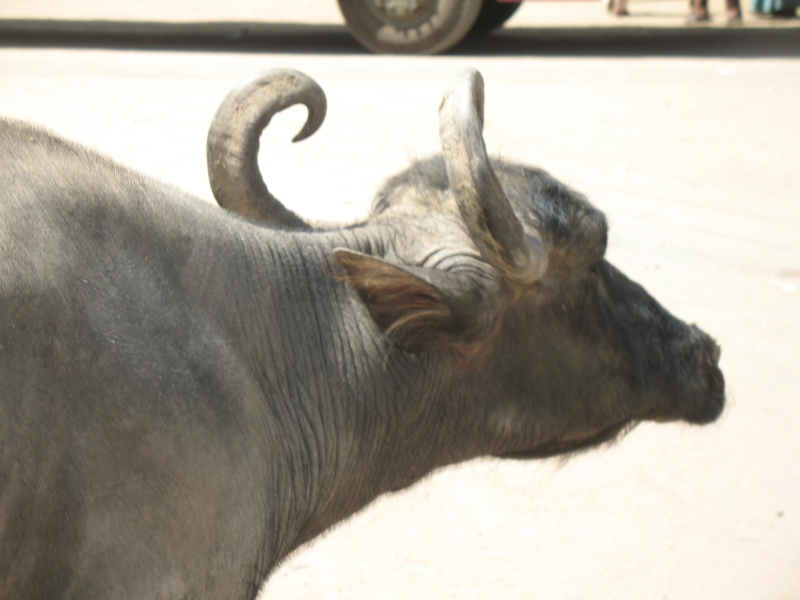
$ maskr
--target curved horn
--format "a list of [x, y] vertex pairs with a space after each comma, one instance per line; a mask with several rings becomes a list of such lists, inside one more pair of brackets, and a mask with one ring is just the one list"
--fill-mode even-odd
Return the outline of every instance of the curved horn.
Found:
[[547, 267], [547, 253], [544, 245], [539, 237], [526, 235], [510, 204], [490, 164], [482, 135], [484, 98], [483, 79], [477, 70], [467, 70], [459, 75], [448, 87], [439, 109], [440, 138], [445, 159], [449, 183], [470, 236], [484, 258], [508, 281], [523, 285], [529, 285], [543, 276]]
[[308, 108], [308, 117], [303, 127], [292, 141], [296, 142], [311, 136], [322, 124], [326, 111], [326, 98], [320, 86], [305, 74], [291, 70], [282, 69], [270, 71], [244, 80], [231, 91], [219, 107], [210, 126], [207, 143], [207, 161], [211, 188], [219, 205], [244, 216], [270, 224], [293, 229], [310, 229], [309, 225], [287, 208], [269, 192], [260, 172], [257, 161], [260, 135], [275, 114], [293, 105], [302, 104]]

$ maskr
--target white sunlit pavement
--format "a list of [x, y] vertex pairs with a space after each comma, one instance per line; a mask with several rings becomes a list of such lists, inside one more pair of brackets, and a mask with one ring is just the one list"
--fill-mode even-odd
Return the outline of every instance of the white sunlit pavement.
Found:
[[[385, 498], [288, 560], [272, 577], [261, 597], [292, 599], [488, 598], [521, 599], [791, 599], [800, 597], [800, 377], [797, 346], [800, 336], [800, 182], [796, 167], [800, 129], [800, 58], [659, 57], [383, 57], [364, 54], [280, 54], [191, 51], [0, 48], [0, 113], [39, 122], [211, 201], [205, 169], [205, 136], [212, 114], [231, 86], [243, 77], [270, 67], [291, 67], [307, 72], [321, 83], [330, 99], [327, 122], [313, 138], [294, 146], [288, 142], [304, 120], [299, 107], [277, 117], [262, 140], [261, 168], [273, 193], [306, 217], [338, 220], [363, 217], [379, 181], [438, 147], [437, 106], [448, 79], [465, 66], [480, 68], [486, 80], [486, 142], [490, 151], [543, 167], [584, 194], [607, 213], [611, 226], [609, 258], [678, 316], [703, 328], [720, 341], [730, 405], [718, 423], [703, 427], [643, 424], [616, 446], [576, 457], [565, 463], [480, 461], [441, 471], [409, 491]], [[84, 12], [71, 18], [88, 19], [103, 6], [77, 3]], [[7, 15], [17, 3], [3, 3], [0, 16], [43, 18], [41, 14]]]

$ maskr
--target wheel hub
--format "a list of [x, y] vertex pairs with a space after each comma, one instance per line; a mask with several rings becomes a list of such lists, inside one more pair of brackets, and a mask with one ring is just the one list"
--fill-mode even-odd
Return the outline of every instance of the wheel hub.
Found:
[[416, 26], [428, 20], [432, 14], [436, 9], [437, 0], [374, 0], [370, 5], [381, 19], [387, 23], [400, 28], [407, 28]]

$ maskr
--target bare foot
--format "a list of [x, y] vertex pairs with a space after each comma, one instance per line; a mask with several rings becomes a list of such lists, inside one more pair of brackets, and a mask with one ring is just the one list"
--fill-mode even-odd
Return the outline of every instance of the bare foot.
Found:
[[711, 20], [707, 10], [701, 10], [696, 12], [692, 12], [687, 19], [687, 23], [691, 24], [696, 23], [712, 21]]
[[726, 12], [727, 20], [727, 25], [738, 25], [742, 24], [742, 16], [740, 11], [735, 9], [731, 9]]

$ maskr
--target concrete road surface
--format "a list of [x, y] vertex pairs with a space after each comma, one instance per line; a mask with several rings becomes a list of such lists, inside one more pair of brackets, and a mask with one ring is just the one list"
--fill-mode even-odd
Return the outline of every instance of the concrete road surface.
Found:
[[[304, 109], [294, 108], [276, 118], [262, 140], [261, 167], [273, 192], [304, 217], [345, 221], [365, 216], [376, 185], [413, 159], [437, 151], [437, 107], [445, 83], [468, 65], [482, 70], [487, 88], [485, 137], [490, 151], [541, 166], [585, 194], [608, 215], [611, 226], [609, 258], [680, 317], [698, 324], [719, 339], [730, 404], [719, 422], [709, 427], [643, 424], [617, 445], [562, 462], [479, 461], [441, 471], [408, 491], [384, 499], [286, 561], [264, 588], [265, 599], [389, 600], [393, 598], [784, 600], [800, 599], [800, 58], [796, 24], [754, 26], [774, 33], [776, 42], [718, 28], [688, 32], [662, 24], [634, 35], [604, 26], [562, 29], [545, 37], [521, 24], [510, 37], [496, 36], [452, 55], [430, 58], [378, 57], [361, 52], [335, 21], [316, 29], [306, 23], [298, 39], [280, 38], [270, 49], [184, 36], [180, 49], [112, 35], [81, 46], [81, 37], [0, 37], [0, 113], [36, 121], [212, 202], [205, 171], [205, 134], [218, 103], [237, 80], [266, 68], [293, 67], [318, 78], [329, 98], [328, 121], [312, 139], [292, 146], [289, 141], [304, 119]], [[4, 2], [0, 16], [42, 21], [42, 3]], [[85, 12], [58, 18], [92, 19]], [[596, 6], [584, 4], [588, 20]]]

